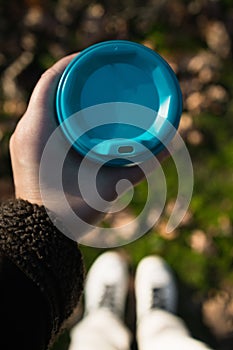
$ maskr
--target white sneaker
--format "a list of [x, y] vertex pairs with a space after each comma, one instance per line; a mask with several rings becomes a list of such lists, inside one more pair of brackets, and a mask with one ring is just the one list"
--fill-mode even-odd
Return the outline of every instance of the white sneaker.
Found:
[[98, 257], [90, 269], [87, 275], [84, 293], [85, 297], [85, 312], [88, 314], [95, 310], [102, 308], [107, 309], [122, 318], [125, 310], [125, 305], [128, 289], [128, 283], [129, 279], [127, 263], [123, 257], [117, 253], [112, 251], [104, 253]]
[[172, 313], [176, 313], [177, 301], [177, 291], [174, 279], [171, 271], [169, 267], [163, 259], [159, 257], [155, 256], [149, 256], [143, 259], [142, 259], [137, 268], [135, 279], [135, 287], [136, 303], [137, 319], [138, 321], [148, 312], [153, 309], [163, 309], [168, 311]]

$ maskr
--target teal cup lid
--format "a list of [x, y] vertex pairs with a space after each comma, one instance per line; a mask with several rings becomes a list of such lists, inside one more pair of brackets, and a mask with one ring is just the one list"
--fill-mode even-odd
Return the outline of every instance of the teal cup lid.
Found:
[[172, 138], [178, 126], [182, 110], [182, 96], [179, 84], [173, 71], [166, 61], [159, 55], [152, 50], [140, 44], [122, 40], [114, 40], [98, 43], [86, 49], [76, 56], [66, 68], [60, 80], [57, 91], [56, 100], [57, 118], [63, 132], [72, 145], [80, 154], [98, 162], [111, 166], [127, 166], [137, 164], [160, 152]]

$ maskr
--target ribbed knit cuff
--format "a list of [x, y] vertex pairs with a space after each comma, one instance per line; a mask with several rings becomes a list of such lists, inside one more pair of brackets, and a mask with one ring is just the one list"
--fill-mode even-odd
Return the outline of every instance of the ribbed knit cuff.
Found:
[[71, 314], [74, 308], [77, 304], [83, 289], [83, 264], [81, 254], [76, 243], [65, 236], [53, 225], [48, 216], [44, 207], [22, 200], [4, 202], [0, 207], [0, 253], [9, 258], [28, 277], [36, 284], [46, 299], [49, 306], [50, 320], [50, 328], [48, 331], [48, 343], [52, 341], [59, 332], [64, 322]]

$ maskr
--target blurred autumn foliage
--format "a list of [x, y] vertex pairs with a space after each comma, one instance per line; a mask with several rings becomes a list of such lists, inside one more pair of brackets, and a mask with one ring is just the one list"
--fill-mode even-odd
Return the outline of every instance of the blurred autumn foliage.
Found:
[[[159, 224], [149, 234], [138, 241], [129, 245], [125, 249], [131, 257], [133, 267], [145, 255], [155, 253], [164, 256], [175, 270], [180, 284], [182, 286], [180, 312], [196, 336], [223, 350], [233, 349], [233, 310], [232, 306], [233, 282], [233, 98], [232, 46], [233, 42], [233, 5], [231, 0], [107, 0], [92, 1], [84, 0], [0, 0], [0, 196], [1, 200], [13, 194], [13, 190], [8, 149], [9, 138], [18, 120], [25, 110], [32, 90], [43, 71], [64, 55], [81, 50], [96, 42], [112, 39], [127, 39], [142, 43], [159, 52], [169, 63], [177, 74], [183, 92], [184, 108], [180, 126], [180, 131], [189, 149], [193, 163], [195, 178], [193, 198], [188, 212], [180, 226], [170, 236], [165, 232], [164, 223], [170, 212], [175, 200], [177, 185], [174, 175], [174, 166], [170, 160], [165, 162], [164, 167], [170, 192], [164, 215]], [[144, 201], [145, 187], [143, 183], [135, 190], [136, 202], [132, 206], [130, 215], [137, 210], [137, 203]], [[100, 251], [83, 247], [88, 267]], [[199, 327], [201, 320], [205, 320], [206, 328]], [[61, 342], [56, 348], [65, 349]]]

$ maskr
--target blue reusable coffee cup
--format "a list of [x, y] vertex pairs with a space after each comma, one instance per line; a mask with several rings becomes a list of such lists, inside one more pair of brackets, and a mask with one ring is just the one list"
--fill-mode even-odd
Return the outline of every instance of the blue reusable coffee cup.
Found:
[[76, 56], [66, 68], [61, 78], [57, 89], [56, 102], [57, 119], [65, 136], [76, 151], [96, 162], [111, 166], [127, 166], [138, 164], [159, 153], [171, 140], [178, 127], [182, 110], [182, 94], [175, 74], [166, 61], [157, 53], [141, 44], [123, 40], [114, 40], [99, 43], [89, 47]]

